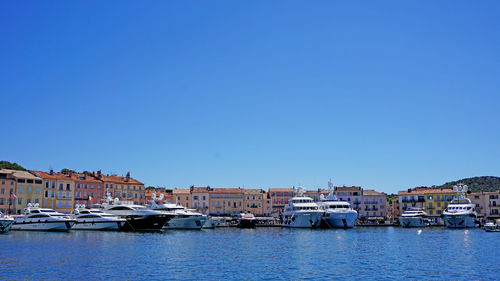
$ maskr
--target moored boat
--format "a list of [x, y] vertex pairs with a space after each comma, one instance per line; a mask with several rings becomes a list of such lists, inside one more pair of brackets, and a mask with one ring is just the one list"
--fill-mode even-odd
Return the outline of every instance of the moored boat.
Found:
[[299, 187], [294, 189], [295, 197], [291, 198], [288, 203], [285, 207], [282, 216], [282, 226], [286, 227], [299, 228], [316, 228], [320, 226], [322, 218], [324, 211], [320, 210], [318, 204], [314, 203], [313, 199], [309, 197], [304, 196], [305, 188]]
[[326, 198], [322, 195], [318, 204], [320, 209], [324, 211], [323, 217], [322, 219], [326, 227], [333, 228], [350, 228], [354, 227], [358, 214], [356, 210], [352, 209], [350, 203], [343, 201], [339, 201], [333, 193], [333, 185], [330, 180], [328, 184], [329, 188], [329, 193]]
[[[156, 195], [152, 194], [152, 199], [149, 206], [152, 210], [159, 211], [171, 217], [168, 221], [164, 226], [165, 229], [201, 229], [205, 224], [209, 218], [207, 216], [193, 210], [188, 209], [180, 205], [168, 203], [160, 204], [156, 203]], [[163, 200], [163, 195], [162, 193], [158, 199], [159, 201]]]
[[76, 222], [72, 229], [77, 230], [121, 230], [126, 222], [126, 219], [120, 218], [111, 214], [106, 213], [98, 209], [89, 209], [85, 208], [85, 205], [78, 205], [77, 203], [74, 213], [74, 217]]
[[500, 219], [496, 219], [498, 220], [487, 222], [484, 226], [484, 230], [487, 232], [500, 232]]
[[68, 216], [68, 215], [57, 212], [55, 210], [46, 208], [39, 208], [39, 204], [33, 204], [29, 203], [27, 208], [24, 209], [24, 215], [16, 217], [14, 223], [11, 228], [13, 230], [22, 230], [45, 231], [69, 231], [76, 221]]
[[241, 213], [238, 218], [238, 222], [237, 227], [242, 228], [255, 228], [256, 226], [256, 219], [254, 215], [250, 213]]
[[465, 193], [468, 189], [467, 185], [458, 184], [454, 186], [454, 190], [457, 191], [457, 197], [450, 202], [447, 207], [443, 212], [444, 221], [446, 226], [449, 228], [472, 228], [477, 226], [477, 214], [475, 210], [475, 205], [471, 203], [471, 200], [465, 196]]
[[400, 226], [405, 228], [416, 227], [426, 227], [430, 225], [430, 221], [428, 217], [427, 218], [427, 213], [420, 208], [410, 208], [404, 212], [399, 218]]
[[5, 215], [0, 211], [0, 233], [8, 232], [12, 226], [14, 222], [14, 220], [12, 217]]

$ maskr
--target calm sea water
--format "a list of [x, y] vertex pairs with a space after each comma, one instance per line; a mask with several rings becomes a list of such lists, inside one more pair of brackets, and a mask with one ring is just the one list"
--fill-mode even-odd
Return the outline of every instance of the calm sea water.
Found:
[[349, 230], [313, 230], [270, 228], [247, 229], [226, 228], [198, 231], [168, 231], [164, 233], [136, 233], [72, 231], [68, 233], [16, 232], [0, 235], [0, 279], [89, 279], [130, 279], [157, 280], [161, 279], [198, 280], [236, 280], [279, 279], [291, 280], [344, 279], [348, 280], [418, 279], [479, 280], [500, 279], [500, 233], [487, 233], [479, 229], [451, 230], [442, 228], [414, 229], [371, 227], [360, 227]]

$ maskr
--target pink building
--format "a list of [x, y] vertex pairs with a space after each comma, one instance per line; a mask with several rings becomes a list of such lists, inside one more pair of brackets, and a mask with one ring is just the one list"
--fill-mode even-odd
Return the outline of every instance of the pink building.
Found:
[[387, 210], [386, 206], [387, 196], [383, 193], [377, 192], [373, 190], [363, 190], [362, 195], [362, 202], [360, 206], [359, 216], [366, 219], [371, 220], [384, 220], [387, 216]]

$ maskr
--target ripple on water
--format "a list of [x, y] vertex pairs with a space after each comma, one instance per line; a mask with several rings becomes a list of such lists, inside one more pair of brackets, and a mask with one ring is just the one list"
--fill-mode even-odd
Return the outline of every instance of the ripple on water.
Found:
[[223, 280], [240, 279], [251, 280], [270, 279], [291, 280], [346, 279], [352, 280], [363, 279], [375, 280], [396, 279], [497, 279], [499, 235], [495, 233], [486, 233], [480, 229], [462, 230], [451, 230], [442, 228], [416, 229], [386, 228], [366, 228], [327, 230], [263, 228], [253, 230], [226, 228], [202, 231], [169, 231], [162, 233], [72, 232], [67, 233], [13, 232], [0, 236], [0, 248], [2, 252], [0, 263], [0, 279], [128, 279], [151, 280], [160, 279], [183, 280]]

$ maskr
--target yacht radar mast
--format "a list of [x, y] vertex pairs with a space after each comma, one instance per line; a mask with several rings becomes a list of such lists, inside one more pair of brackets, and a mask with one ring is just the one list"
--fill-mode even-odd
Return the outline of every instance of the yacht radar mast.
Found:
[[468, 186], [460, 183], [460, 184], [453, 186], [453, 190], [456, 191], [458, 196], [457, 199], [461, 200], [465, 200], [466, 199], [466, 195], [465, 194], [468, 190]]

